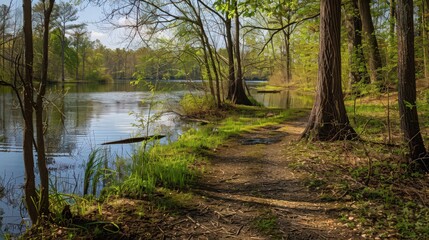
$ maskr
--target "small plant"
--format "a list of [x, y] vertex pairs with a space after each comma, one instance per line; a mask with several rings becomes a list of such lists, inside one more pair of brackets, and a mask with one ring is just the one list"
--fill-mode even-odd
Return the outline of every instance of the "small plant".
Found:
[[96, 195], [97, 184], [102, 177], [103, 175], [103, 157], [100, 153], [101, 149], [94, 149], [89, 155], [88, 160], [85, 164], [84, 177], [84, 182], [83, 195], [87, 195], [91, 182], [92, 184], [92, 195]]
[[252, 227], [256, 229], [259, 232], [263, 233], [267, 235], [271, 235], [274, 239], [278, 238], [280, 234], [278, 230], [277, 221], [277, 216], [276, 216], [269, 212], [268, 212], [261, 215], [254, 219], [252, 223]]

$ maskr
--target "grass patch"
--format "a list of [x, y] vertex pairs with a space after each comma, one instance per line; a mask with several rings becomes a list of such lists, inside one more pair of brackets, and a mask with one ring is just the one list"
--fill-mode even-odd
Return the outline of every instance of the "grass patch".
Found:
[[281, 233], [279, 232], [278, 221], [277, 216], [271, 213], [271, 212], [267, 212], [260, 215], [253, 220], [251, 224], [252, 228], [253, 228], [258, 232], [262, 233], [269, 236], [273, 239], [281, 239]]
[[154, 201], [159, 210], [170, 212], [175, 212], [181, 209], [191, 206], [193, 202], [192, 200], [194, 196], [190, 193], [179, 192], [164, 188], [158, 188], [157, 193], [161, 194], [161, 197], [156, 197], [155, 196]]
[[124, 168], [124, 159], [120, 159], [120, 164], [121, 168], [119, 172], [121, 176], [127, 176], [109, 188], [104, 192], [139, 198], [155, 192], [158, 187], [180, 190], [186, 189], [204, 171], [205, 153], [215, 149], [229, 138], [254, 129], [278, 124], [292, 118], [304, 116], [305, 111], [293, 110], [285, 110], [268, 109], [260, 107], [250, 107], [242, 106], [235, 108], [230, 107], [228, 111], [230, 117], [217, 119], [215, 123], [202, 126], [197, 129], [191, 129], [180, 136], [178, 140], [167, 145], [156, 144], [148, 150], [143, 147], [136, 151], [128, 162], [128, 166]]
[[187, 94], [181, 99], [180, 103], [179, 103], [182, 109], [184, 115], [189, 116], [198, 116], [210, 114], [214, 114], [217, 112], [217, 108], [215, 100], [212, 96], [206, 95], [201, 96], [199, 95], [191, 94]]
[[265, 85], [261, 85], [263, 86], [259, 86], [255, 88], [258, 91], [280, 91], [285, 89], [287, 87], [285, 86], [281, 86]]

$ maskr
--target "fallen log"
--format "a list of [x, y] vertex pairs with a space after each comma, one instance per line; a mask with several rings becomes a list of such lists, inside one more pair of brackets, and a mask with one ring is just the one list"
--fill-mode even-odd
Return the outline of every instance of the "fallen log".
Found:
[[150, 135], [152, 136], [139, 137], [129, 138], [116, 141], [107, 142], [100, 144], [103, 145], [120, 144], [125, 144], [139, 142], [150, 140], [157, 140], [165, 137], [165, 135]]
[[257, 90], [257, 93], [279, 93], [282, 91], [280, 90], [270, 90], [260, 89], [262, 90]]

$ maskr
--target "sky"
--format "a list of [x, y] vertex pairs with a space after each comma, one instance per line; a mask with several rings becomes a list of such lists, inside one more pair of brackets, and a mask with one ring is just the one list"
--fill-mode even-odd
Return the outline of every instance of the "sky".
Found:
[[[125, 30], [114, 30], [113, 27], [105, 23], [100, 23], [103, 18], [103, 11], [102, 7], [95, 6], [88, 4], [82, 4], [81, 6], [77, 6], [79, 19], [74, 23], [86, 23], [88, 31], [90, 35], [91, 40], [94, 41], [97, 39], [105, 46], [112, 49], [119, 48], [138, 48], [135, 43], [130, 45], [130, 41], [126, 39], [127, 33]], [[12, 0], [14, 8], [22, 9], [22, 0]], [[0, 0], [0, 5], [4, 4], [9, 6], [10, 0]], [[32, 0], [34, 5], [39, 0]], [[56, 0], [57, 3], [61, 0]]]
[[111, 26], [102, 21], [104, 17], [102, 7], [89, 5], [78, 6], [79, 11], [78, 12], [79, 18], [76, 22], [82, 23], [86, 23], [88, 31], [90, 35], [91, 40], [94, 41], [97, 39], [105, 46], [112, 49], [119, 48], [123, 48], [132, 47], [129, 42], [126, 38], [127, 34], [125, 30], [115, 29]]

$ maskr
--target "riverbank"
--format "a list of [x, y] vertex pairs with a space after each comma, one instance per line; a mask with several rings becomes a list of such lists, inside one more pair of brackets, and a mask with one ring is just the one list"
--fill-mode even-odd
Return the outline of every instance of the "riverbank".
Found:
[[[67, 219], [57, 226], [51, 225], [43, 230], [34, 229], [26, 237], [40, 238], [41, 234], [46, 238], [135, 239], [221, 239], [229, 238], [244, 239], [345, 239], [404, 238], [423, 239], [429, 237], [429, 210], [427, 206], [429, 202], [429, 179], [427, 174], [412, 173], [408, 171], [404, 148], [401, 143], [395, 104], [391, 104], [390, 138], [387, 137], [385, 97], [360, 99], [355, 108], [353, 101], [348, 102], [348, 110], [357, 130], [366, 141], [354, 142], [322, 142], [308, 143], [297, 139], [305, 126], [308, 110], [282, 110], [247, 108], [230, 109], [227, 113], [221, 114], [218, 119], [210, 119], [211, 123], [192, 134], [196, 135], [203, 129], [209, 129], [212, 136], [221, 136], [219, 144], [187, 149], [197, 158], [190, 167], [200, 172], [193, 182], [182, 188], [157, 188], [153, 193], [131, 198], [112, 194], [100, 202], [88, 206], [84, 214]], [[427, 114], [427, 102], [419, 102], [419, 109], [422, 114]], [[423, 118], [422, 126], [427, 126], [427, 118]]]

